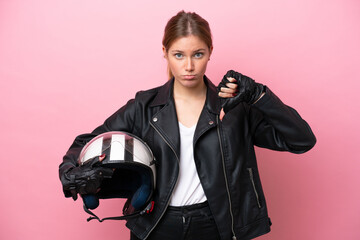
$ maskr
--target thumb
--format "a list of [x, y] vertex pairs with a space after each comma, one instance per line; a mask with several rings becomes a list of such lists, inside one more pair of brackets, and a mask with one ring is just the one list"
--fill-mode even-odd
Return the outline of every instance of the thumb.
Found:
[[222, 121], [222, 120], [225, 115], [225, 111], [224, 113], [223, 107], [220, 112], [219, 119], [220, 117], [220, 121]]
[[74, 189], [70, 190], [70, 191], [72, 195], [73, 200], [76, 201], [78, 197], [77, 193], [75, 189]]

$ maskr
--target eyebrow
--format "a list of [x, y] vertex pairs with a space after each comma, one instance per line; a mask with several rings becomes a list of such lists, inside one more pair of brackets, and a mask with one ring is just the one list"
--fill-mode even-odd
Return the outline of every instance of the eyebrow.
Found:
[[[174, 49], [176, 50], [171, 50], [172, 54], [174, 52], [183, 53], [183, 51], [179, 50], [178, 50]], [[192, 52], [194, 52], [205, 51], [206, 49], [205, 49], [202, 48], [198, 49]]]

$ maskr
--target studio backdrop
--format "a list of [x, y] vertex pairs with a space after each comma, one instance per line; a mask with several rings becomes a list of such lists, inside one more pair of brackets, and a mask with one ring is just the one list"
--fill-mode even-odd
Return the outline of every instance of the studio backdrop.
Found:
[[[163, 57], [161, 42], [165, 25], [169, 18], [181, 10], [196, 12], [209, 21], [213, 33], [214, 49], [206, 74], [217, 85], [228, 69], [234, 69], [268, 86], [287, 104], [294, 107], [311, 126], [318, 140], [316, 146], [308, 153], [297, 155], [257, 148], [258, 164], [272, 222], [272, 232], [258, 239], [269, 240], [319, 240], [360, 239], [360, 188], [359, 138], [360, 40], [360, 2], [356, 0], [262, 0], [184, 1], [58, 0], [0, 0], [0, 140], [1, 156], [0, 179], [0, 238], [5, 240], [128, 239], [129, 233], [124, 222], [114, 221], [99, 223], [86, 221], [87, 215], [82, 209], [82, 202], [64, 198], [58, 175], [58, 168], [63, 156], [77, 135], [91, 131], [135, 95], [137, 91], [156, 87], [167, 81], [166, 61]], [[102, 216], [113, 216], [121, 212], [121, 200], [102, 201], [96, 212]]]

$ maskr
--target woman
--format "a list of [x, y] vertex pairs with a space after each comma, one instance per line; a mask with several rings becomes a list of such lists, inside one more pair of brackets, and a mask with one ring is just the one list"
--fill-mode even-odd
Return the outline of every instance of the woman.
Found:
[[[108, 131], [126, 131], [143, 139], [151, 148], [157, 160], [157, 186], [154, 197], [155, 207], [152, 213], [128, 220], [126, 225], [131, 231], [131, 239], [250, 239], [269, 232], [271, 223], [267, 211], [264, 195], [262, 190], [255, 156], [254, 145], [275, 150], [302, 153], [308, 151], [314, 146], [316, 139], [308, 125], [295, 110], [282, 103], [269, 88], [235, 71], [228, 71], [217, 88], [212, 83], [204, 74], [213, 49], [210, 29], [208, 23], [196, 13], [187, 13], [182, 11], [168, 21], [166, 26], [163, 41], [163, 52], [168, 64], [170, 80], [162, 86], [150, 90], [138, 92], [135, 98], [131, 100], [91, 133], [78, 136], [65, 156], [60, 168], [61, 179], [68, 171], [77, 171], [76, 160], [83, 146], [95, 136]], [[64, 187], [65, 194], [68, 198], [72, 194]]]

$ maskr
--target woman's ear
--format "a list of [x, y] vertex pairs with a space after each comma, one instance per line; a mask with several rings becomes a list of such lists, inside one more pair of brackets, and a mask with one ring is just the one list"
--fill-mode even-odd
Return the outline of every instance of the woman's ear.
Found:
[[209, 57], [209, 61], [211, 56], [211, 55], [213, 51], [213, 46], [211, 46], [209, 50], [210, 50]]
[[163, 53], [165, 55], [163, 55], [166, 60], [167, 58], [167, 52], [165, 47], [164, 46], [162, 47]]

